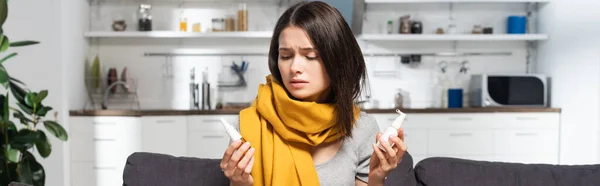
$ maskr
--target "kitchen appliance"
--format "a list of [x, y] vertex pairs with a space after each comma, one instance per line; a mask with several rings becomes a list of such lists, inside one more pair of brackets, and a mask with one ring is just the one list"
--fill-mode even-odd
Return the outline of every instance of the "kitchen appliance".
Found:
[[541, 74], [478, 74], [473, 76], [472, 74], [470, 82], [469, 101], [471, 107], [548, 107], [549, 77]]

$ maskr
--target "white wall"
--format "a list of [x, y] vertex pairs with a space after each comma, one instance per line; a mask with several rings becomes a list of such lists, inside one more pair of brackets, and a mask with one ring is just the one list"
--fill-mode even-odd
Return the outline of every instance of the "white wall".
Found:
[[600, 89], [600, 37], [596, 37], [600, 30], [600, 25], [594, 24], [600, 20], [600, 16], [597, 12], [597, 7], [600, 7], [600, 1], [580, 0], [571, 0], [567, 1], [557, 0], [541, 8], [540, 20], [539, 29], [550, 34], [550, 40], [540, 44], [538, 58], [538, 70], [553, 77], [552, 90], [552, 106], [562, 108], [561, 121], [561, 164], [578, 164], [599, 163], [599, 135]]
[[[234, 40], [220, 39], [92, 39], [88, 58], [93, 59], [94, 55], [99, 54], [103, 68], [116, 67], [120, 72], [125, 66], [137, 80], [142, 109], [189, 109], [189, 75], [191, 67], [196, 67], [197, 72], [196, 77], [199, 81], [203, 69], [209, 67], [211, 84], [215, 85], [220, 73], [226, 75], [230, 74], [227, 68], [234, 60], [239, 64], [242, 57], [174, 57], [172, 72], [175, 77], [168, 78], [163, 76], [165, 69], [165, 57], [143, 57], [144, 52], [174, 52], [197, 51], [234, 52], [268, 52], [269, 39], [238, 39]], [[455, 49], [452, 42], [360, 42], [364, 52], [436, 52], [451, 51], [512, 52], [512, 56], [492, 56], [444, 58], [424, 57], [420, 66], [412, 67], [400, 64], [398, 58], [390, 57], [366, 57], [370, 78], [372, 98], [379, 100], [381, 108], [390, 107], [397, 89], [402, 88], [410, 93], [411, 107], [421, 108], [430, 106], [433, 98], [430, 84], [434, 75], [436, 63], [442, 60], [457, 62], [469, 60], [472, 73], [522, 73], [526, 71], [525, 42], [458, 42]], [[424, 21], [424, 33], [431, 33], [438, 26], [446, 25], [450, 14], [448, 4], [428, 4], [417, 6], [404, 6], [400, 5], [388, 6], [368, 6], [364, 29], [365, 33], [379, 32], [378, 25], [390, 19], [395, 21], [395, 30], [397, 31], [398, 17], [405, 14], [417, 15], [418, 19]], [[524, 10], [524, 4], [492, 4], [488, 5], [458, 4], [454, 8], [454, 15], [461, 33], [468, 33], [474, 24], [490, 25], [495, 27], [495, 33], [504, 33], [504, 21], [508, 15], [521, 15]], [[255, 97], [258, 84], [264, 81], [264, 76], [268, 74], [266, 55], [243, 58], [251, 63], [248, 73], [249, 83], [248, 88], [223, 90], [219, 96], [223, 96], [225, 101], [238, 102], [249, 102]], [[123, 6], [112, 4], [105, 4], [91, 8], [91, 30], [109, 30], [113, 17], [120, 16], [128, 19], [128, 31], [135, 30], [134, 18], [127, 17], [137, 8], [133, 5]], [[210, 29], [210, 18], [227, 15], [235, 10], [235, 4], [207, 4], [200, 5], [185, 5], [189, 22], [201, 21], [203, 29]], [[249, 4], [250, 30], [271, 30], [282, 11], [272, 4], [261, 4], [260, 8], [256, 5]], [[159, 18], [154, 22], [156, 30], [177, 30], [180, 11], [175, 5], [165, 4], [153, 5], [153, 16]], [[392, 76], [380, 76], [374, 72], [389, 71], [397, 72]], [[450, 71], [454, 73], [458, 72], [458, 64], [453, 64]], [[72, 109], [83, 109], [83, 103], [73, 105]], [[112, 105], [108, 108], [127, 108]], [[491, 8], [490, 11], [483, 11], [483, 8]]]
[[[63, 78], [64, 71], [61, 56], [61, 43], [60, 0], [21, 0], [17, 1], [9, 1], [9, 16], [7, 21], [4, 26], [4, 33], [9, 36], [11, 41], [26, 40], [36, 40], [41, 42], [41, 44], [22, 48], [14, 48], [8, 50], [19, 52], [18, 56], [4, 63], [11, 76], [15, 77], [26, 83], [31, 90], [38, 91], [44, 89], [49, 89], [49, 94], [45, 101], [47, 105], [52, 106], [54, 110], [59, 112], [59, 122], [65, 125], [67, 121], [68, 112], [68, 108], [64, 101], [64, 97], [66, 93]], [[58, 140], [54, 137], [49, 137], [52, 145], [52, 154], [47, 159], [43, 159], [35, 153], [37, 159], [44, 166], [46, 174], [46, 185], [64, 185], [65, 160], [64, 143]], [[54, 114], [50, 113], [47, 115], [51, 116]]]

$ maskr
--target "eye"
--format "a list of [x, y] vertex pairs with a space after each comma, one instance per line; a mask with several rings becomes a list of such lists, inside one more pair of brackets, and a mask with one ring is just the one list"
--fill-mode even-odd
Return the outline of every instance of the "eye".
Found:
[[291, 58], [291, 56], [288, 56], [280, 55], [280, 59], [283, 60], [287, 60]]
[[317, 60], [318, 58], [318, 56], [307, 56], [305, 57], [309, 60]]

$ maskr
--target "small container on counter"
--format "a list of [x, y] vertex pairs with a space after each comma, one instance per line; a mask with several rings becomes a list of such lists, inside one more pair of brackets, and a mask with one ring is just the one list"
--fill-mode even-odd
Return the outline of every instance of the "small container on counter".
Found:
[[233, 17], [231, 16], [227, 16], [227, 17], [224, 22], [224, 31], [231, 32], [235, 31], [235, 21]]
[[212, 31], [215, 32], [219, 32], [224, 31], [224, 19], [220, 18], [213, 18], [212, 21]]
[[187, 32], [188, 25], [187, 18], [183, 17], [182, 17], [179, 24], [179, 30], [183, 32]]
[[138, 31], [152, 31], [152, 24], [151, 5], [149, 4], [141, 4], [139, 7], [137, 14], [138, 22]]
[[199, 23], [194, 23], [192, 27], [192, 31], [195, 32], [201, 32], [201, 24]]
[[238, 25], [237, 30], [240, 31], [248, 31], [248, 11], [246, 1], [245, 3], [245, 0], [243, 2], [239, 4], [238, 11]]

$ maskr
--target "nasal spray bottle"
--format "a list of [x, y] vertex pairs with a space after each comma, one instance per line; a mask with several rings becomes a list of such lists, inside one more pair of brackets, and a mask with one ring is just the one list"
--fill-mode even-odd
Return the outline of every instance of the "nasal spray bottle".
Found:
[[241, 140], [241, 142], [242, 144], [246, 142], [246, 140], [242, 137], [240, 133], [236, 131], [236, 129], [225, 120], [222, 118], [220, 118], [220, 120], [226, 131], [228, 135], [231, 139], [233, 141], [237, 140]]
[[[388, 140], [390, 136], [397, 136], [398, 134], [398, 130], [402, 125], [403, 121], [404, 122], [406, 115], [398, 109], [395, 111], [399, 114], [400, 114], [393, 122], [384, 132], [381, 136], [380, 139], [381, 140], [377, 142], [377, 146], [382, 150], [385, 152], [386, 151], [384, 147], [380, 143], [380, 141], [390, 142]], [[391, 143], [391, 147], [393, 147], [395, 144], [396, 143]]]

